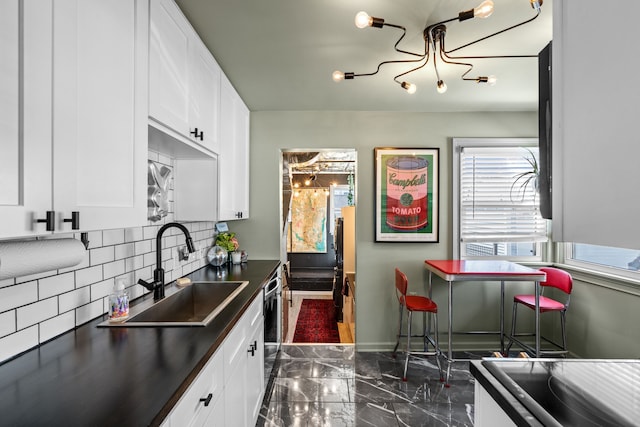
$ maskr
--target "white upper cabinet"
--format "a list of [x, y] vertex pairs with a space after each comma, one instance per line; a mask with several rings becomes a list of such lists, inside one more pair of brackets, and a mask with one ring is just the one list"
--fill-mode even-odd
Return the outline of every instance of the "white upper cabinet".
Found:
[[197, 142], [215, 153], [219, 153], [220, 146], [219, 141], [219, 135], [220, 127], [219, 123], [220, 111], [220, 81], [221, 71], [216, 61], [201, 41], [196, 38], [190, 43], [189, 94], [189, 134]]
[[[553, 0], [552, 100], [553, 180], [553, 239], [560, 242], [573, 242], [633, 249], [640, 249], [640, 228], [637, 221], [640, 216], [640, 199], [637, 194], [640, 180], [637, 105], [640, 95], [640, 83], [632, 71], [637, 68], [638, 58], [627, 44], [611, 42], [621, 40], [635, 40], [638, 34], [637, 17], [640, 12], [640, 2], [614, 2], [604, 7], [595, 0], [576, 2], [568, 0]], [[593, 29], [615, 19], [615, 25], [607, 30], [605, 37], [593, 37]]]
[[[52, 28], [52, 1], [31, 1], [9, 0], [0, 2], [0, 109], [0, 218], [0, 238], [34, 235], [46, 233], [46, 223], [36, 223], [37, 219], [45, 219], [47, 212], [52, 210], [51, 169], [52, 144], [51, 139], [51, 86], [52, 64], [50, 41]], [[19, 3], [23, 3], [22, 20], [19, 11]]]
[[53, 58], [54, 62], [53, 132], [54, 150], [54, 210], [60, 211], [56, 229], [72, 229], [68, 225], [62, 226], [61, 217], [70, 218], [73, 211], [80, 212], [80, 229], [89, 230], [138, 226], [145, 224], [146, 210], [147, 104], [147, 36], [147, 6], [145, 1], [115, 0], [57, 0], [54, 4]]
[[215, 153], [218, 149], [220, 95], [219, 91], [221, 70], [216, 61], [202, 42], [173, 0], [151, 0], [150, 42], [149, 107], [150, 123], [164, 131], [198, 144]]
[[[147, 33], [147, 5], [145, 1], [116, 0], [107, 2], [96, 0], [27, 1], [23, 3], [22, 20], [15, 10], [16, 1], [1, 3], [3, 75], [1, 84], [11, 88], [9, 97], [0, 97], [1, 110], [9, 118], [2, 125], [2, 166], [11, 165], [0, 189], [1, 238], [60, 232], [128, 227], [144, 224], [146, 219], [147, 104]], [[22, 50], [21, 75], [15, 76], [16, 47]], [[20, 92], [22, 105], [12, 99], [15, 88]], [[16, 26], [23, 45], [16, 38]], [[48, 216], [50, 223], [38, 223]]]
[[219, 175], [219, 220], [249, 219], [249, 170], [250, 112], [227, 78], [222, 74], [221, 81], [221, 121]]

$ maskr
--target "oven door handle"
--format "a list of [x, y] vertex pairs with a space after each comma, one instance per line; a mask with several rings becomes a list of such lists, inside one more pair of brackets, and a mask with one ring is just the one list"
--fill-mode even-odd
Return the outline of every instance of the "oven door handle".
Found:
[[[264, 295], [265, 300], [267, 299], [273, 294], [279, 290], [280, 286], [278, 285], [276, 286], [265, 293], [265, 297]], [[266, 289], [268, 286], [264, 288]]]

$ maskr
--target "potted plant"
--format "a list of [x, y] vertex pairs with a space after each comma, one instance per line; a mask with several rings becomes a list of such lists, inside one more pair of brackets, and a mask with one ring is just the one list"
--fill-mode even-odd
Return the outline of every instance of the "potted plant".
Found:
[[[236, 234], [232, 232], [222, 232], [217, 235], [215, 243], [216, 245], [221, 247], [226, 250], [230, 254], [236, 251], [239, 247], [239, 243], [236, 237], [235, 238]], [[228, 257], [231, 259], [231, 256]]]
[[533, 185], [534, 197], [538, 192], [539, 166], [536, 158], [532, 151], [526, 148], [530, 155], [523, 158], [531, 165], [531, 169], [514, 176], [514, 180], [511, 186], [510, 193], [511, 200], [514, 201], [514, 189], [517, 196], [520, 200], [518, 201], [523, 201], [526, 195], [528, 186]]

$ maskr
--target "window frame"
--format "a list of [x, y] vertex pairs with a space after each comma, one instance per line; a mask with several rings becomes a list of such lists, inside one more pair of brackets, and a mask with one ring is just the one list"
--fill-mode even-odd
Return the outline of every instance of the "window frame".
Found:
[[[536, 242], [536, 256], [502, 256], [498, 255], [488, 256], [468, 256], [462, 257], [462, 243], [460, 239], [461, 233], [461, 215], [460, 211], [461, 205], [461, 181], [460, 177], [461, 169], [460, 165], [462, 149], [466, 147], [533, 147], [538, 148], [538, 138], [453, 138], [452, 155], [452, 198], [453, 215], [452, 234], [453, 242], [452, 246], [454, 259], [473, 259], [506, 260], [531, 263], [541, 263], [546, 261], [550, 252], [550, 242]], [[547, 234], [549, 234], [549, 223], [547, 220]]]
[[[579, 260], [572, 257], [573, 253], [573, 246], [577, 242], [567, 242], [563, 243], [558, 243], [559, 248], [558, 253], [558, 262], [559, 262], [567, 266], [587, 272], [597, 276], [601, 276], [611, 278], [617, 278], [626, 282], [634, 284], [640, 287], [640, 271], [636, 270], [629, 270], [591, 262]], [[600, 245], [588, 244], [594, 246], [602, 246]]]

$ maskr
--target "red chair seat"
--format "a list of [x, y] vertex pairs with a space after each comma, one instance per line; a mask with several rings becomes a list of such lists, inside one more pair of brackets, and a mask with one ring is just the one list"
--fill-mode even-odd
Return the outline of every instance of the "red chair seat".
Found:
[[[565, 309], [565, 305], [555, 300], [548, 298], [544, 296], [539, 296], [539, 302], [540, 312], [557, 311], [561, 311]], [[514, 298], [514, 302], [520, 303], [534, 310], [535, 310], [535, 295], [516, 295]]]
[[437, 304], [429, 298], [422, 296], [413, 296], [409, 295], [405, 297], [405, 304], [408, 310], [413, 311], [421, 311], [428, 312], [437, 313]]

